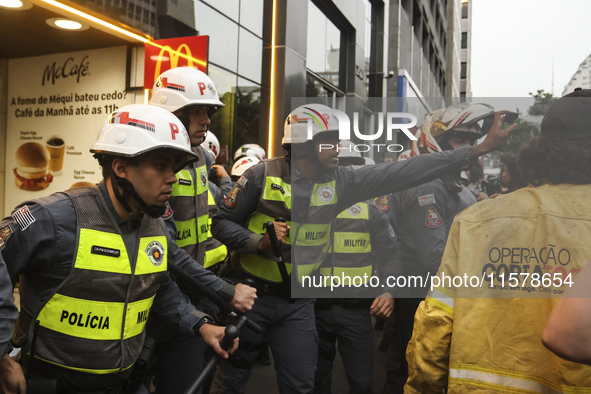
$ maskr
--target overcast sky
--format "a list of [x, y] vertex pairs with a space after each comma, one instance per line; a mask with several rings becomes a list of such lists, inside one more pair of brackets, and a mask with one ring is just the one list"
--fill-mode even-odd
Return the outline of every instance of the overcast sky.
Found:
[[472, 91], [474, 97], [527, 97], [528, 93], [543, 89], [547, 92], [554, 92], [554, 96], [561, 96], [564, 88], [581, 63], [591, 52], [591, 0], [472, 0], [473, 4], [472, 39], [472, 69], [471, 73]]

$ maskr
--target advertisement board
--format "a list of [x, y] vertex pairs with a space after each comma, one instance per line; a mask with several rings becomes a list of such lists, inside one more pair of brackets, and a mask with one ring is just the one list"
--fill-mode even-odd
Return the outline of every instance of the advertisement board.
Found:
[[127, 47], [115, 47], [9, 60], [8, 71], [7, 142], [5, 190], [5, 212], [9, 213], [21, 202], [46, 195], [85, 183], [96, 183], [102, 179], [100, 167], [89, 151], [109, 113], [125, 105], [132, 103], [133, 97], [125, 91], [126, 77]]

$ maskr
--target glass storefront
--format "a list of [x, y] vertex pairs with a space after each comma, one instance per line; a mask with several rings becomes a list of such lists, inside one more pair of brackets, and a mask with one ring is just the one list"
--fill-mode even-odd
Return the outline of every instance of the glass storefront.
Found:
[[[230, 0], [222, 2], [211, 0], [195, 0], [195, 26], [199, 35], [209, 35], [209, 74], [218, 87], [221, 100], [227, 105], [212, 118], [211, 129], [220, 140], [222, 151], [227, 148], [227, 155], [217, 159], [231, 166], [233, 153], [243, 143], [256, 143], [267, 148], [267, 130], [261, 130], [266, 125], [268, 112], [260, 105], [270, 98], [268, 88], [263, 87], [268, 76], [263, 74], [268, 68], [263, 55], [264, 46], [270, 43], [263, 43], [263, 28], [269, 9], [265, 10], [265, 0]], [[358, 0], [344, 7], [312, 0], [307, 0], [307, 10], [301, 20], [304, 30], [301, 36], [285, 44], [287, 51], [294, 50], [304, 60], [305, 93], [306, 97], [323, 98], [326, 105], [344, 110], [345, 97], [353, 93], [364, 103], [370, 96], [370, 71], [379, 60], [374, 59], [372, 47], [379, 48], [380, 42], [374, 42], [377, 32], [372, 20], [380, 17], [378, 10], [383, 8], [374, 6], [372, 0]], [[275, 91], [287, 100], [294, 94], [293, 86], [281, 85], [286, 91]], [[362, 122], [367, 123], [371, 114], [362, 111]], [[282, 25], [298, 17], [286, 15], [287, 21], [277, 20]], [[289, 74], [295, 70], [289, 67]], [[283, 119], [285, 114], [278, 116]], [[277, 135], [282, 135], [282, 129]]]
[[261, 87], [243, 78], [238, 78], [238, 85], [236, 93], [236, 115], [235, 130], [231, 152], [233, 152], [242, 145], [248, 143], [256, 143], [266, 148], [265, 144], [260, 141], [259, 133], [260, 127], [260, 121]]
[[307, 52], [306, 65], [308, 69], [335, 87], [339, 87], [341, 46], [341, 32], [322, 12], [312, 1], [309, 1], [308, 9]]
[[195, 1], [195, 25], [199, 35], [209, 35], [209, 60], [208, 73], [216, 85], [221, 100], [226, 105], [213, 116], [210, 128], [220, 141], [222, 153], [217, 161], [232, 166], [233, 152], [244, 143], [257, 143], [265, 147], [266, 141], [260, 140], [261, 90], [263, 59], [263, 10], [264, 0], [234, 0], [221, 2], [219, 1]]

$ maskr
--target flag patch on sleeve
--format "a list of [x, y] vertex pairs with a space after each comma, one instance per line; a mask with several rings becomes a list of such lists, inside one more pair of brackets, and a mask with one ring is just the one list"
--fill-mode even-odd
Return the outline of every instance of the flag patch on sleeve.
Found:
[[435, 204], [435, 199], [434, 194], [430, 194], [426, 195], [420, 196], [418, 198], [419, 205], [422, 206], [428, 205], [431, 204]]
[[34, 222], [36, 221], [35, 217], [31, 213], [27, 205], [25, 205], [11, 214], [16, 223], [18, 223], [22, 230], [24, 230], [28, 227]]

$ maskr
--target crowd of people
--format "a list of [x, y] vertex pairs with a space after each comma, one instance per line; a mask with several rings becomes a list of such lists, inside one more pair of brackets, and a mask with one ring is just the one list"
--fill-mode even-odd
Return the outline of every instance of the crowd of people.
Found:
[[[103, 170], [103, 179], [98, 185], [77, 188], [21, 203], [0, 225], [0, 391], [7, 393], [244, 393], [253, 367], [270, 349], [280, 393], [330, 393], [335, 354], [340, 353], [350, 393], [591, 392], [591, 371], [589, 351], [577, 345], [591, 341], [586, 316], [573, 326], [569, 314], [584, 315], [590, 305], [559, 298], [568, 287], [588, 276], [586, 236], [591, 233], [591, 219], [584, 203], [591, 186], [590, 90], [578, 90], [558, 100], [546, 113], [539, 136], [532, 139], [515, 158], [504, 154], [498, 191], [485, 181], [480, 157], [503, 146], [517, 125], [503, 124], [507, 112], [481, 103], [456, 104], [427, 114], [409, 150], [395, 162], [375, 164], [363, 157], [353, 142], [339, 139], [339, 120], [344, 113], [324, 105], [310, 104], [296, 108], [286, 117], [282, 142], [285, 155], [268, 159], [265, 150], [253, 142], [236, 150], [230, 172], [216, 161], [221, 143], [208, 129], [213, 113], [222, 106], [213, 81], [203, 72], [184, 66], [165, 71], [155, 83], [149, 104], [131, 104], [108, 115], [91, 150]], [[373, 383], [374, 358], [373, 321], [385, 323], [380, 349], [386, 351], [386, 387]], [[579, 285], [566, 293], [567, 297], [584, 297], [586, 287]], [[323, 284], [320, 294], [304, 287], [310, 278]], [[13, 304], [13, 291], [17, 283], [21, 305]], [[392, 279], [414, 279], [414, 285], [386, 281]], [[222, 359], [209, 374], [210, 360]], [[362, 278], [359, 286], [343, 278]]]

